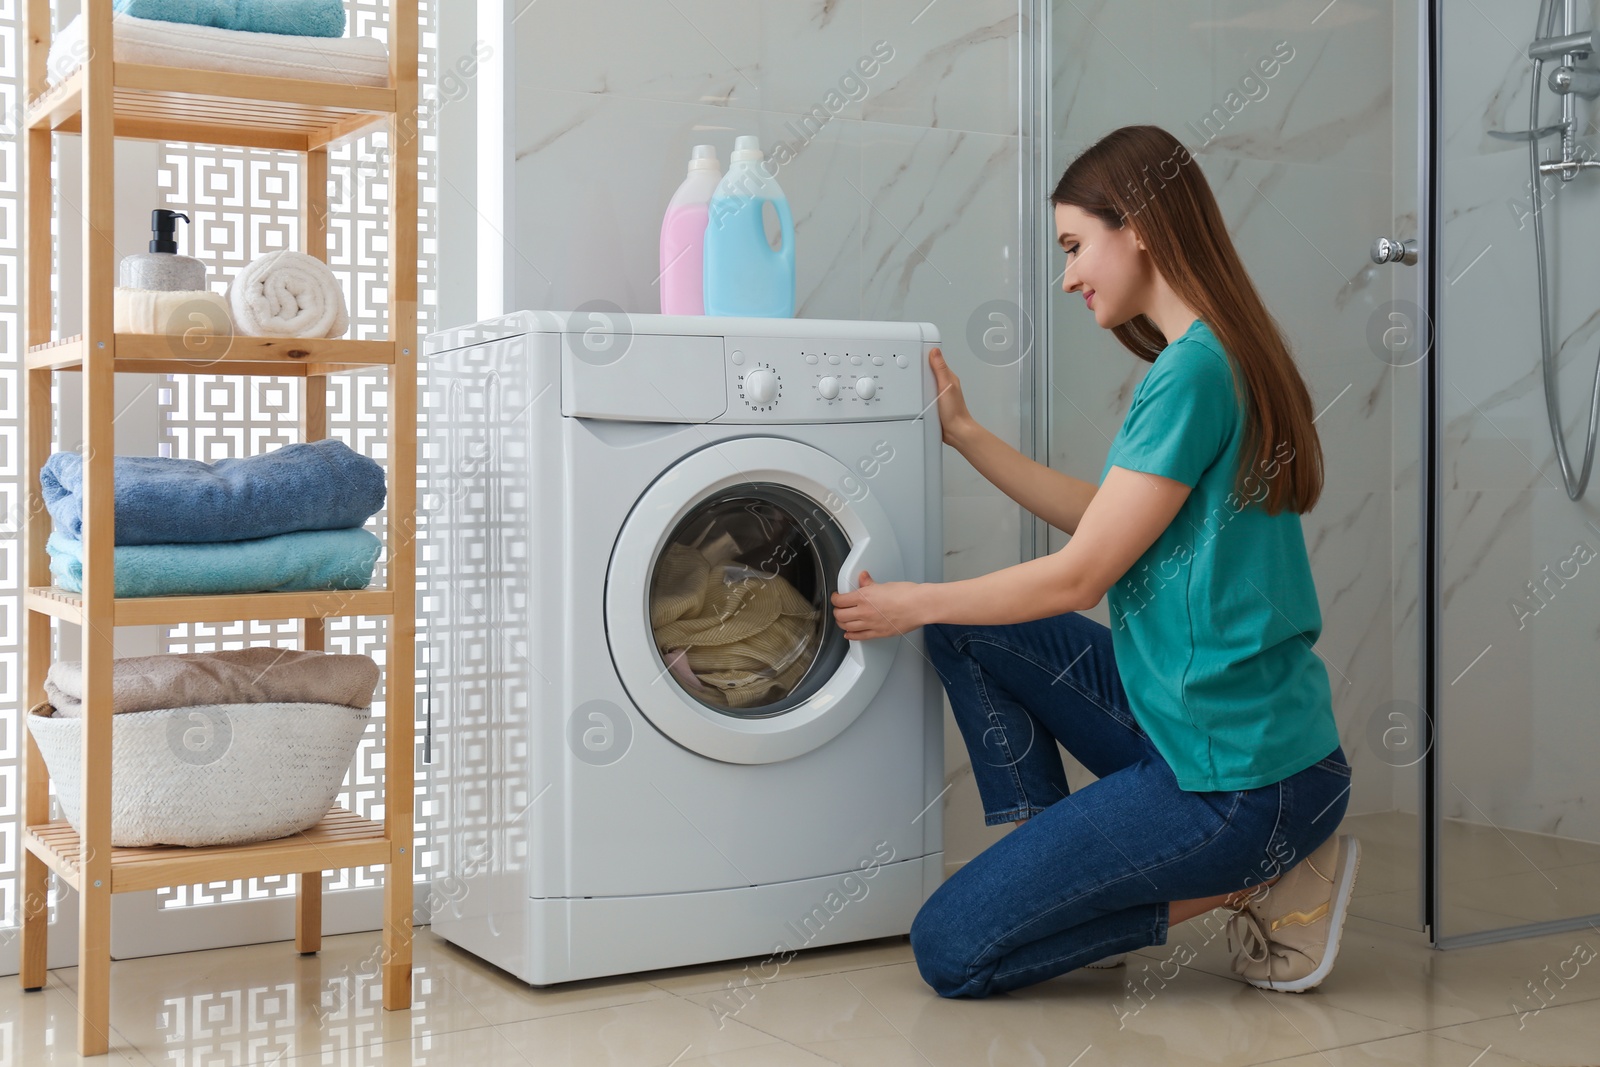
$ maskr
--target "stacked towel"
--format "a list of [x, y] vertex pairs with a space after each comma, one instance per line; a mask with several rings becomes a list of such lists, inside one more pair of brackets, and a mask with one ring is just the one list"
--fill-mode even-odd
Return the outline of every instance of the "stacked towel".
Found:
[[[289, 445], [259, 455], [210, 463], [186, 459], [116, 456], [113, 461], [116, 546], [243, 541], [297, 532], [359, 527], [382, 508], [386, 493], [383, 467], [332, 438]], [[57, 452], [48, 459], [40, 474], [42, 496], [58, 531], [70, 539], [81, 539], [83, 524], [83, 458], [75, 452]]]
[[[334, 439], [291, 445], [257, 456], [209, 463], [156, 457], [115, 457], [113, 463], [114, 531], [114, 587], [116, 597], [239, 594], [257, 592], [364, 589], [369, 583], [383, 543], [362, 525], [381, 508], [386, 494], [383, 468]], [[40, 472], [41, 490], [55, 526], [46, 546], [55, 583], [69, 593], [83, 590], [83, 458], [75, 453], [55, 453]]]
[[223, 296], [208, 290], [187, 290], [165, 291], [118, 287], [114, 291], [114, 331], [119, 333], [159, 334], [227, 337], [232, 332], [230, 306]]
[[[144, 64], [329, 82], [342, 85], [387, 86], [389, 75], [388, 50], [382, 41], [370, 36], [326, 37], [247, 32], [148, 19], [118, 13], [113, 19], [113, 56], [115, 63]], [[47, 80], [55, 85], [81, 66], [88, 53], [84, 20], [81, 14], [70, 20], [52, 40], [46, 66]]]
[[[167, 544], [114, 547], [114, 596], [137, 597], [180, 595], [218, 595], [269, 592], [364, 589], [369, 583], [382, 546], [380, 539], [364, 528], [287, 534], [257, 540], [196, 544]], [[66, 592], [81, 592], [83, 579], [83, 543], [55, 532], [46, 541], [54, 583]]]
[[349, 322], [342, 286], [327, 263], [303, 252], [285, 249], [263, 255], [249, 262], [229, 283], [227, 297], [234, 322], [242, 335], [311, 338], [339, 338], [348, 330]]
[[[213, 704], [242, 704], [301, 702], [369, 708], [379, 677], [379, 667], [369, 656], [258, 646], [245, 649], [119, 658], [113, 661], [112, 694], [114, 714]], [[60, 661], [51, 665], [45, 683], [46, 694], [57, 715], [81, 716], [84, 685], [81, 661]]]
[[323, 37], [341, 37], [344, 31], [346, 16], [343, 0], [114, 0], [114, 12], [140, 18], [213, 27], [229, 30]]

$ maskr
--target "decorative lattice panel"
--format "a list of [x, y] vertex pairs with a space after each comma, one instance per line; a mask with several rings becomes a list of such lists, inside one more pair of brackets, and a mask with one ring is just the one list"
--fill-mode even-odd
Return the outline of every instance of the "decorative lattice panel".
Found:
[[[222, 292], [229, 278], [252, 259], [276, 249], [301, 247], [300, 158], [294, 154], [191, 144], [165, 145], [158, 178], [165, 205], [187, 213], [193, 221], [190, 252], [208, 265], [212, 287]], [[291, 379], [220, 376], [171, 376], [160, 397], [165, 433], [160, 454], [208, 460], [260, 453], [300, 439], [300, 384]], [[352, 323], [350, 338], [386, 337], [388, 226], [387, 135], [376, 131], [329, 151], [328, 260], [342, 284]], [[380, 373], [328, 378], [328, 432], [379, 463], [387, 463], [388, 378]], [[436, 53], [435, 2], [422, 2], [421, 197], [421, 330], [432, 328], [435, 297], [431, 201], [436, 162], [432, 76]], [[163, 643], [168, 651], [204, 651], [263, 643], [298, 647], [299, 623], [252, 622], [171, 627]], [[376, 721], [356, 757], [339, 802], [366, 817], [381, 818], [383, 687], [373, 708]], [[179, 887], [161, 892], [162, 907], [215, 903], [293, 893], [291, 878], [264, 878], [249, 882]], [[329, 620], [326, 629], [328, 651], [366, 653], [384, 665], [385, 619], [361, 617]], [[347, 0], [354, 32], [387, 38], [386, 4], [379, 0]], [[337, 889], [382, 884], [370, 870], [334, 872], [326, 888]], [[368, 526], [381, 537], [386, 531], [382, 512]], [[385, 581], [381, 559], [373, 584]], [[424, 850], [419, 870], [433, 865]]]
[[21, 30], [15, 0], [0, 4], [0, 120], [5, 125], [0, 138], [0, 510], [0, 620], [0, 928], [13, 927], [17, 920], [21, 853], [20, 846], [22, 666], [20, 657], [23, 621], [19, 600], [24, 562], [21, 553], [22, 432], [21, 315], [21, 148], [17, 136], [17, 114], [23, 98], [16, 49]]

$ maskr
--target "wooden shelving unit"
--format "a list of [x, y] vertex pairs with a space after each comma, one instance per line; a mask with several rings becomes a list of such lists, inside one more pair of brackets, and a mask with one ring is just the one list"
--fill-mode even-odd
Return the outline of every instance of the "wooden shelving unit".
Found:
[[[87, 61], [63, 82], [47, 88], [45, 73], [50, 39], [49, 0], [26, 0], [24, 218], [27, 466], [26, 707], [43, 700], [53, 619], [80, 626], [85, 667], [83, 839], [63, 821], [49, 821], [47, 768], [26, 730], [21, 985], [35, 991], [46, 983], [47, 879], [51, 870], [79, 892], [78, 1043], [82, 1055], [104, 1054], [109, 1046], [111, 894], [169, 886], [277, 874], [297, 874], [296, 947], [302, 953], [320, 950], [322, 871], [357, 866], [386, 865], [381, 981], [386, 1010], [411, 1005], [413, 834], [413, 722], [417, 364], [417, 190], [418, 0], [391, 0], [389, 86], [369, 87], [113, 62], [112, 0], [85, 0]], [[387, 587], [353, 591], [116, 599], [113, 592], [113, 385], [116, 372], [267, 375], [305, 378], [303, 440], [327, 436], [325, 374], [384, 370], [390, 379]], [[324, 618], [350, 615], [388, 616], [384, 820], [376, 823], [336, 807], [316, 826], [300, 835], [243, 846], [207, 848], [113, 848], [110, 843], [111, 670], [115, 626], [301, 618], [306, 649], [324, 648]], [[328, 145], [379, 124], [389, 132], [389, 338], [383, 341], [117, 334], [113, 330], [115, 137], [202, 142], [301, 152], [304, 252], [326, 259]], [[37, 477], [51, 450], [51, 376], [61, 370], [81, 370], [85, 436], [85, 576], [82, 596], [51, 588], [45, 543], [51, 528]], [[81, 136], [84, 199], [82, 335], [53, 339], [50, 280], [52, 133]]]

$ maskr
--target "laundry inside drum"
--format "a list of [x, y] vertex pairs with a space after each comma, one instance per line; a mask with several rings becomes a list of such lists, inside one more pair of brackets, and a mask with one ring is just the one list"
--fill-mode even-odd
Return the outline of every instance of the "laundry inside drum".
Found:
[[778, 715], [797, 706], [819, 691], [835, 673], [846, 652], [846, 640], [834, 621], [830, 598], [849, 547], [847, 536], [826, 509], [806, 495], [776, 483], [733, 487], [698, 504], [673, 530], [652, 569], [649, 604], [650, 622], [663, 669], [682, 691], [708, 707], [733, 715], [755, 717]]

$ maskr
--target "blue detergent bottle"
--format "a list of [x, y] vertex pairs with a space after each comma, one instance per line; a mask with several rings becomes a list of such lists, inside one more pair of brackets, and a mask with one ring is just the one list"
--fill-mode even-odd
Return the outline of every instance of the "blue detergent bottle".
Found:
[[[763, 155], [757, 136], [738, 136], [728, 171], [719, 183], [710, 200], [704, 244], [704, 311], [710, 316], [794, 317], [795, 310], [796, 279], [793, 223], [789, 205], [779, 185], [762, 167]], [[775, 250], [767, 238], [762, 211], [767, 202], [772, 203], [781, 227], [781, 247]]]

